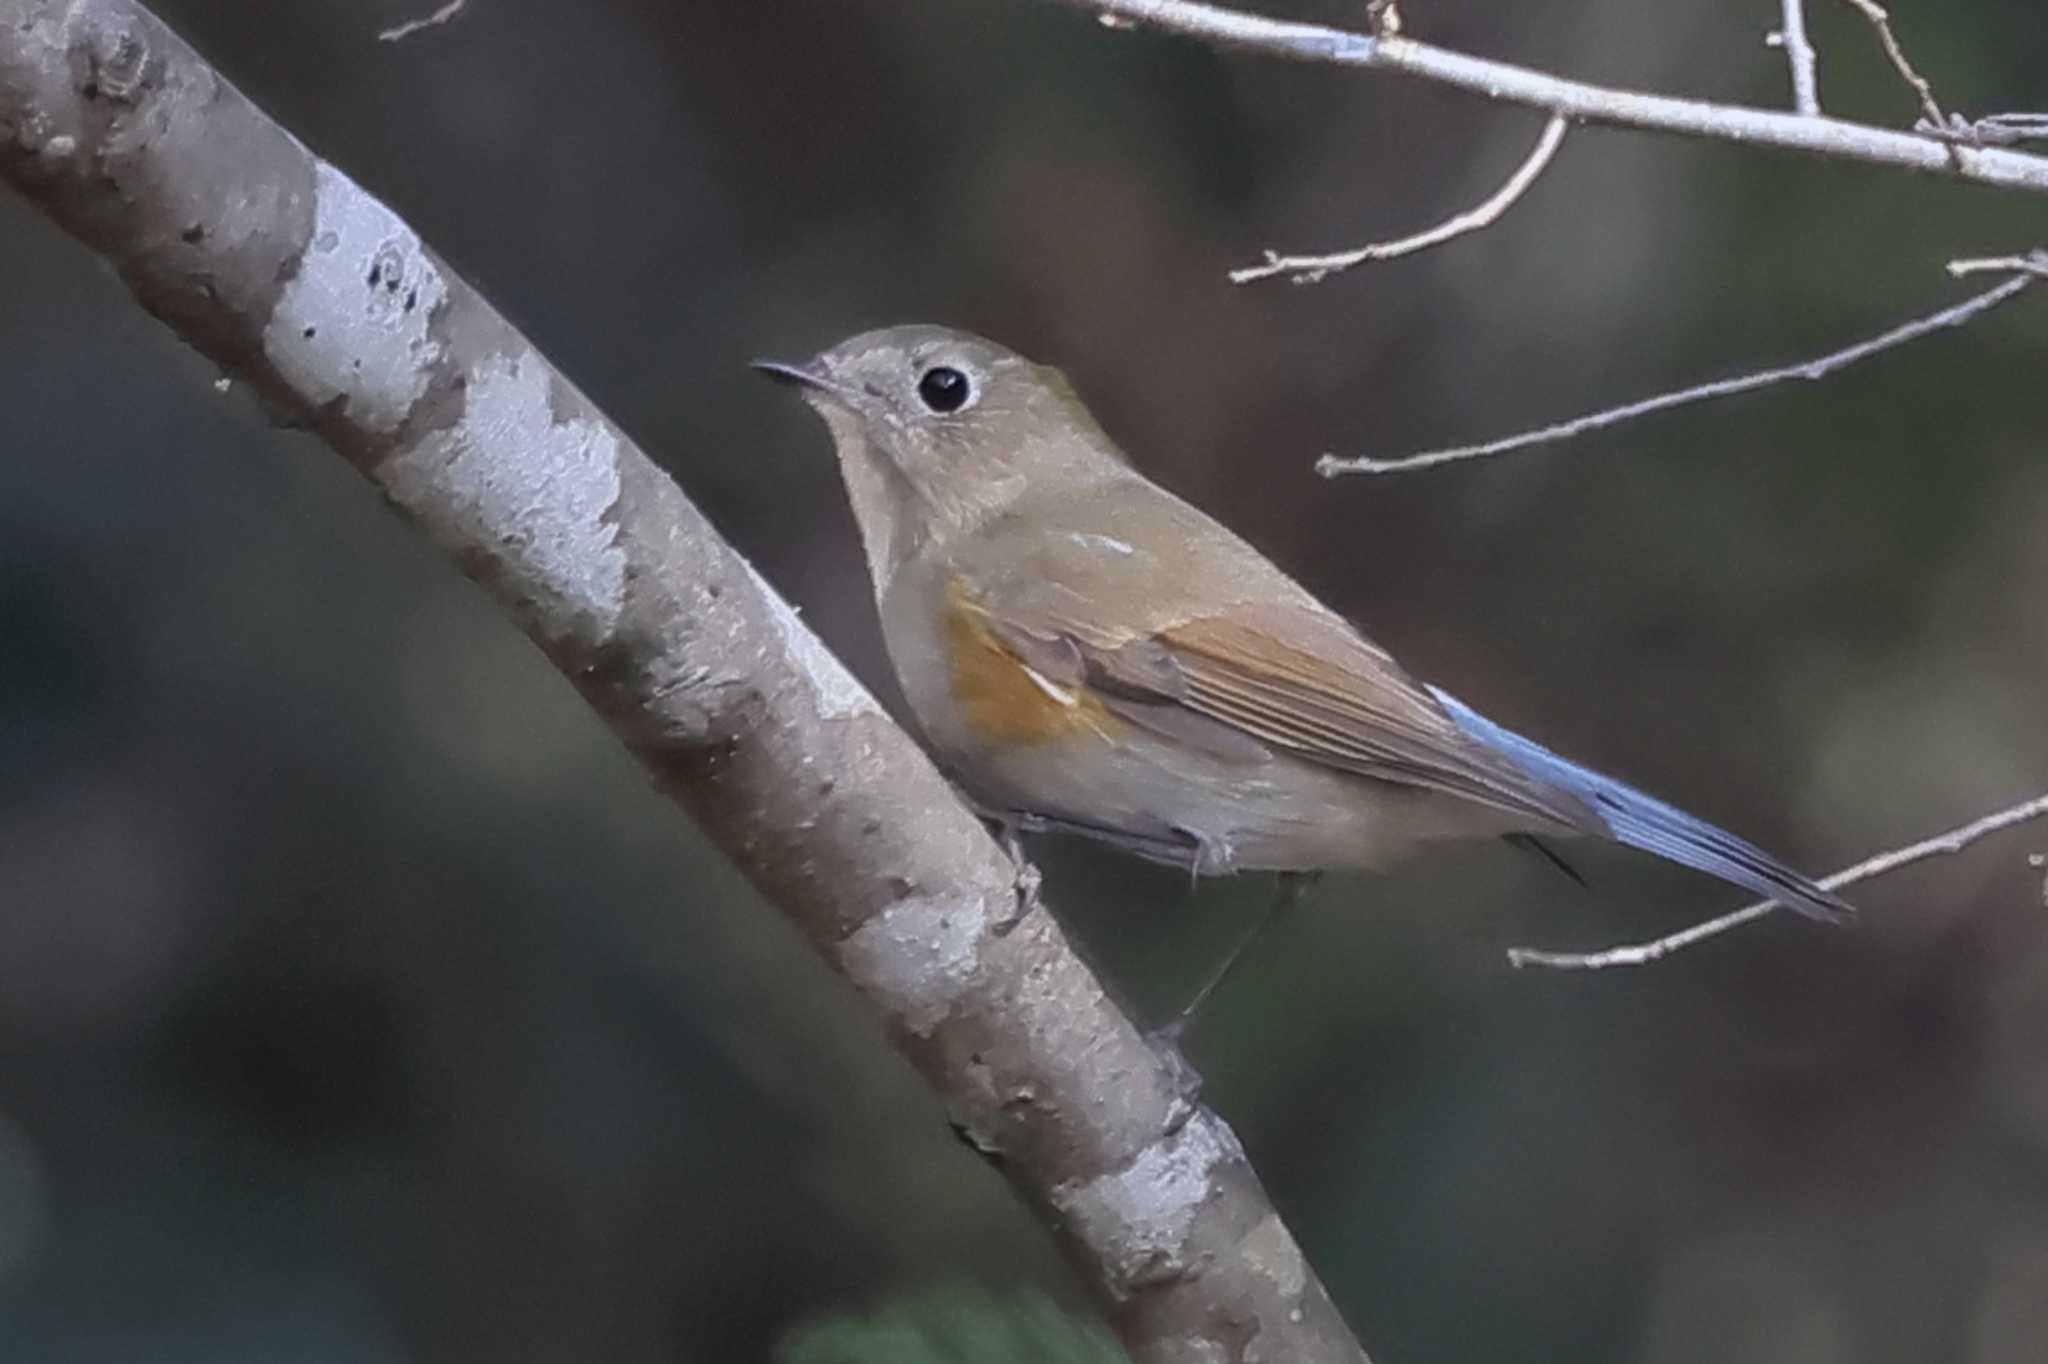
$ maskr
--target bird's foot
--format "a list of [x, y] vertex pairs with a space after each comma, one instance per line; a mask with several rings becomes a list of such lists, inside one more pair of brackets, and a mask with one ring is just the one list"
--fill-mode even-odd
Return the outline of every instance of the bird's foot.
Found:
[[992, 926], [992, 933], [999, 938], [1006, 937], [1034, 912], [1043, 907], [1040, 897], [1042, 875], [1025, 854], [1018, 824], [1002, 819], [997, 825], [997, 841], [1011, 861], [1015, 870], [1013, 886], [1015, 897], [1013, 910]]
[[1168, 1133], [1178, 1131], [1192, 1117], [1199, 1104], [1204, 1082], [1203, 1076], [1186, 1057], [1179, 1044], [1190, 1020], [1186, 1013], [1145, 1034], [1145, 1039], [1166, 1070], [1173, 1088], [1174, 1096], [1167, 1123]]

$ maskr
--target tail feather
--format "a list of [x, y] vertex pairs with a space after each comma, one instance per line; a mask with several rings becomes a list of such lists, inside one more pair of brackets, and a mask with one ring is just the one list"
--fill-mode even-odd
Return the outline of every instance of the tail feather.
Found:
[[1813, 918], [1831, 922], [1854, 912], [1846, 902], [1743, 839], [1626, 784], [1569, 761], [1485, 718], [1442, 690], [1429, 688], [1465, 733], [1507, 759], [1529, 775], [1572, 794], [1593, 810], [1605, 834], [1620, 842], [1727, 881]]

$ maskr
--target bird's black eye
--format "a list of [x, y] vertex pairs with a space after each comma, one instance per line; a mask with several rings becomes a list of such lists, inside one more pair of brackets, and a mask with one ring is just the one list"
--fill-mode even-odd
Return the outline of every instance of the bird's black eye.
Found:
[[946, 414], [958, 411], [966, 404], [971, 394], [971, 385], [967, 375], [957, 368], [942, 365], [926, 370], [918, 381], [918, 392], [925, 405], [935, 413]]

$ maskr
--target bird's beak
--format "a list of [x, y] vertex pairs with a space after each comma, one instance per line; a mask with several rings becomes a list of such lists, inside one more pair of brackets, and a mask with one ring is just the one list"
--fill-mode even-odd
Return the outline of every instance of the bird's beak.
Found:
[[846, 387], [831, 376], [818, 361], [812, 361], [800, 364], [757, 358], [750, 367], [776, 382], [846, 398]]

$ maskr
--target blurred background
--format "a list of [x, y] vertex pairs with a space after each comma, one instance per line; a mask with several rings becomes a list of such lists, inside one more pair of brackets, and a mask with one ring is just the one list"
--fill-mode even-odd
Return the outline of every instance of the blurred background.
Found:
[[[1322, 482], [1313, 458], [1477, 440], [1708, 377], [1816, 354], [1962, 296], [1942, 262], [2048, 239], [2045, 201], [1714, 145], [1587, 129], [1491, 232], [1307, 289], [1225, 282], [1263, 249], [1333, 247], [1413, 232], [1487, 195], [1533, 143], [1541, 118], [1411, 82], [1227, 57], [1027, 0], [473, 1], [451, 25], [378, 43], [430, 1], [161, 0], [156, 8], [255, 99], [405, 215], [658, 458], [883, 698], [896, 699], [823, 428], [742, 366], [900, 320], [955, 322], [1062, 365], [1143, 468], [1231, 523], [1424, 674], [1513, 726], [1738, 829], [1818, 873], [2048, 787], [2048, 387], [2039, 382], [2048, 300], [2032, 298], [1831, 380], [1654, 418], [1552, 450], [1404, 478]], [[0, 1355], [11, 1361], [679, 1360], [999, 1357], [960, 1321], [1022, 1314], [1015, 1359], [1084, 1358], [1089, 1307], [1043, 1233], [972, 1154], [847, 990], [664, 803], [508, 621], [322, 447], [276, 428], [130, 302], [112, 273], [4, 191], [0, 199]], [[1578, 977], [1508, 969], [1507, 945], [1587, 947], [1656, 934], [1738, 903], [1717, 883], [1611, 849], [1573, 851], [1585, 888], [1504, 847], [1434, 855], [1380, 878], [1332, 878], [1264, 941], [1193, 1032], [1188, 1051], [1337, 1300], [1381, 1364], [2034, 1361], [2048, 1353], [2048, 935], [2037, 827], [1866, 886], [1854, 929], [1772, 920], [1644, 971]], [[1782, 106], [1772, 2], [1410, 0], [1415, 35], [1595, 80]], [[1090, 957], [1145, 1018], [1172, 1012], [1267, 894], [1043, 842], [1050, 895]], [[2048, 35], [2035, 0], [1898, 7], [1902, 40], [1951, 106], [1975, 113], [2048, 104]], [[1811, 6], [1829, 109], [1904, 124], [1916, 110], [1848, 6]], [[1297, 0], [1289, 13], [1355, 23], [1360, 5]], [[791, 1335], [851, 1315], [837, 1347]]]

